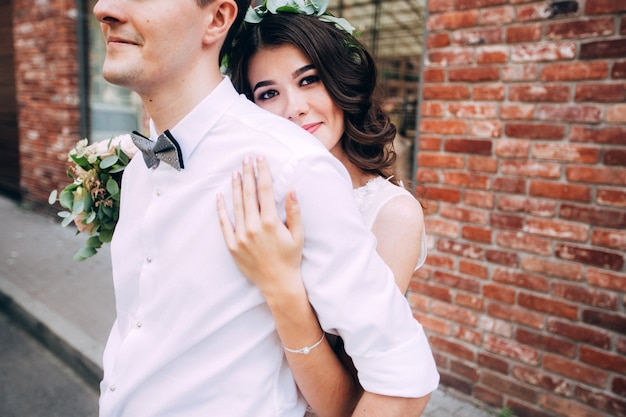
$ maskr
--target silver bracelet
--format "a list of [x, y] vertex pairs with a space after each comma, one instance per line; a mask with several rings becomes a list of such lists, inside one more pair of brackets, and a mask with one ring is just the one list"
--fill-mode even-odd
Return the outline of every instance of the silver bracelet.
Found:
[[325, 337], [325, 333], [322, 333], [322, 337], [317, 342], [310, 346], [305, 346], [304, 348], [298, 349], [291, 349], [283, 345], [284, 350], [289, 351], [287, 352], [294, 353], [308, 355], [311, 351], [322, 343]]

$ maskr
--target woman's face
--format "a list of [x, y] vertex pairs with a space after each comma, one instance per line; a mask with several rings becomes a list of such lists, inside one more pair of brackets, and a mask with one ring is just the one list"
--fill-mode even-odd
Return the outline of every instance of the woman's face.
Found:
[[313, 134], [333, 154], [341, 153], [341, 147], [337, 146], [344, 131], [344, 114], [331, 98], [311, 61], [297, 48], [291, 45], [285, 45], [273, 48], [266, 48], [259, 51], [250, 59], [248, 71], [248, 80], [252, 89], [253, 98], [256, 104], [273, 113], [288, 119]]

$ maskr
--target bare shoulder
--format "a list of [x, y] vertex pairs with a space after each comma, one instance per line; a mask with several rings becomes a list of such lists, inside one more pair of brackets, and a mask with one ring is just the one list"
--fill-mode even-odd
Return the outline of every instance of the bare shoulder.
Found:
[[414, 231], [417, 229], [421, 230], [423, 228], [424, 216], [421, 204], [414, 197], [409, 194], [401, 194], [394, 197], [382, 206], [376, 218], [375, 222], [377, 226], [382, 226], [394, 228], [408, 228]]

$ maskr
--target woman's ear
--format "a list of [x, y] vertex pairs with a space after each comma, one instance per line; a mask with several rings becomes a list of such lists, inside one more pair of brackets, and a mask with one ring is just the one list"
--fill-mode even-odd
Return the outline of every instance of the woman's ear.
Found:
[[224, 41], [228, 33], [235, 21], [237, 16], [238, 7], [235, 0], [215, 0], [206, 6], [210, 8], [209, 21], [206, 27], [205, 35], [202, 40], [206, 44], [210, 44], [219, 42], [220, 46]]

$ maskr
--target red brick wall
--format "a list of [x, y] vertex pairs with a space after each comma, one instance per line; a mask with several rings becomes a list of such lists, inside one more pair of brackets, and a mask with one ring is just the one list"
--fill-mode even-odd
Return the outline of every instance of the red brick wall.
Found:
[[551, 2], [516, 0], [429, 0], [418, 156], [418, 181], [427, 188], [429, 251], [427, 265], [414, 280], [410, 297], [417, 315], [428, 330], [445, 386], [499, 408], [511, 407], [519, 417], [626, 415], [626, 148], [626, 0], [581, 0], [573, 3], [579, 10], [551, 16]]
[[22, 199], [38, 208], [47, 208], [47, 197], [51, 190], [66, 185], [67, 179], [65, 172], [67, 151], [79, 140], [79, 111], [76, 4], [75, 0], [51, 0], [43, 3], [31, 0], [13, 0], [13, 26], [16, 67], [16, 85], [18, 108]]

